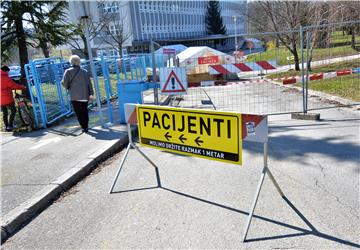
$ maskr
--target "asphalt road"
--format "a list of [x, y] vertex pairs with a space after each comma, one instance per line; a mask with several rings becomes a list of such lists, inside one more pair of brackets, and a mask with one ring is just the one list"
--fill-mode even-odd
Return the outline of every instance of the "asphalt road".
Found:
[[307, 121], [291, 120], [289, 115], [270, 116], [269, 166], [289, 201], [282, 200], [267, 176], [265, 181], [250, 229], [247, 243], [241, 242], [245, 224], [262, 168], [262, 145], [246, 143], [244, 146], [243, 167], [190, 157], [180, 156], [147, 148], [141, 148], [158, 166], [158, 176], [152, 166], [143, 159], [135, 150], [131, 150], [116, 186], [113, 194], [107, 194], [123, 153], [123, 151], [107, 161], [92, 174], [65, 194], [4, 244], [2, 249], [36, 249], [161, 248], [204, 248], [273, 249], [293, 248], [300, 249], [341, 249], [359, 247], [359, 113], [345, 109], [321, 110], [322, 121]]
[[[178, 105], [182, 107], [193, 108], [203, 108], [221, 110], [234, 111], [243, 113], [258, 114], [273, 114], [293, 112], [302, 112], [303, 110], [302, 92], [299, 90], [286, 87], [267, 80], [259, 83], [255, 82], [230, 82], [225, 86], [215, 86], [199, 88], [190, 88], [187, 94], [183, 96], [183, 100]], [[311, 101], [317, 107], [325, 107], [325, 104], [322, 104], [313, 98]]]

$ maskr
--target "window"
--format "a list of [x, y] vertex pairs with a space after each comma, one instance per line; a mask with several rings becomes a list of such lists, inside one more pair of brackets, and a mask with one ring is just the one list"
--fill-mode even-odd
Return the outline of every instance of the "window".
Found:
[[120, 8], [120, 6], [118, 2], [107, 2], [102, 5], [103, 7], [103, 13], [114, 13], [119, 12]]

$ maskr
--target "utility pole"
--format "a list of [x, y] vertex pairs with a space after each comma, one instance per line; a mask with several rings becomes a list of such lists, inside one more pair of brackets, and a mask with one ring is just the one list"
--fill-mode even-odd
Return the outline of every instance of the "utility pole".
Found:
[[86, 4], [83, 0], [82, 4], [84, 16], [81, 16], [81, 21], [83, 21], [85, 25], [85, 35], [86, 39], [87, 47], [90, 63], [91, 71], [92, 71], [92, 75], [95, 87], [96, 95], [97, 106], [99, 110], [99, 116], [102, 127], [105, 127], [102, 111], [100, 97], [101, 99], [97, 75], [94, 64], [92, 54], [91, 45], [90, 47], [89, 30], [89, 26], [88, 21], [89, 23], [89, 17], [87, 11]]

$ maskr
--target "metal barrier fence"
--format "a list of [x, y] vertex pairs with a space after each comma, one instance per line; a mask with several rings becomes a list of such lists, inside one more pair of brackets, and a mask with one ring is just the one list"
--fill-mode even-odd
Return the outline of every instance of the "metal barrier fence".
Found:
[[[70, 67], [69, 63], [59, 58], [50, 58], [48, 59], [34, 60], [25, 66], [26, 77], [31, 99], [33, 106], [34, 115], [37, 127], [44, 127], [55, 122], [61, 118], [72, 114], [71, 104], [67, 92], [61, 83], [62, 78], [65, 70]], [[103, 56], [99, 59], [94, 60], [96, 75], [97, 79], [92, 79], [91, 71], [90, 62], [85, 60], [81, 61], [81, 67], [88, 71], [94, 85], [96, 81], [99, 86], [101, 103], [107, 104], [107, 118], [110, 123], [114, 123], [113, 112], [111, 101], [118, 96], [117, 89], [117, 83], [129, 81], [147, 81], [150, 74], [148, 68], [152, 65], [151, 57], [148, 53], [147, 55], [131, 55], [125, 58], [111, 57], [105, 57]], [[166, 60], [161, 55], [156, 56], [157, 64], [161, 66], [166, 65]], [[90, 103], [91, 106], [95, 106], [94, 103]]]
[[32, 103], [36, 123], [38, 127], [42, 126], [46, 127], [47, 124], [50, 124], [58, 119], [71, 113], [71, 107], [69, 99], [65, 89], [61, 86], [61, 81], [65, 68], [60, 58], [52, 58], [46, 59], [32, 61], [30, 64], [25, 65], [25, 72], [26, 74], [28, 87]]
[[[291, 53], [283, 46], [276, 43], [278, 33], [268, 32], [267, 33], [249, 34], [245, 34], [241, 35], [244, 43], [242, 47], [247, 49], [237, 51], [235, 54], [214, 53], [210, 50], [206, 52], [191, 56], [188, 58], [180, 58], [180, 65], [186, 68], [188, 83], [189, 87], [188, 91], [174, 102], [178, 106], [190, 108], [194, 107], [198, 108], [224, 110], [258, 114], [272, 114], [298, 112], [302, 112], [302, 93], [299, 91], [291, 90], [264, 77], [283, 71], [293, 70], [295, 61], [300, 62], [300, 58], [294, 58]], [[299, 37], [299, 31], [288, 31], [281, 34], [290, 37]], [[301, 50], [299, 42], [295, 46], [300, 55]]]
[[[299, 112], [340, 106], [339, 101], [331, 99], [333, 95], [339, 95], [349, 100], [348, 105], [355, 105], [360, 104], [360, 69], [360, 36], [354, 31], [358, 29], [360, 21], [303, 27], [298, 30], [237, 35], [243, 39], [241, 49], [232, 54], [218, 53], [210, 49], [187, 56], [175, 58], [168, 55], [155, 53], [127, 55], [123, 58], [102, 56], [94, 61], [97, 79], [99, 84], [101, 101], [108, 104], [108, 120], [113, 123], [111, 100], [118, 96], [116, 84], [132, 80], [141, 81], [158, 81], [159, 68], [178, 65], [186, 69], [189, 90], [180, 97], [174, 98], [172, 104], [183, 107], [225, 110], [258, 114], [274, 114]], [[71, 107], [67, 94], [61, 83], [63, 72], [70, 65], [59, 58], [53, 58], [33, 61], [25, 67], [36, 123], [40, 126], [46, 126], [71, 113]], [[82, 61], [82, 67], [90, 71], [89, 61]], [[160, 99], [158, 91], [155, 87], [154, 92], [154, 102]], [[292, 42], [285, 46], [281, 41], [284, 39]], [[322, 93], [329, 93], [330, 97]]]
[[[188, 58], [180, 58], [180, 66], [186, 68], [188, 83], [190, 87], [187, 92], [172, 103], [177, 106], [216, 109], [261, 114], [275, 114], [301, 112], [306, 112], [310, 110], [343, 106], [344, 102], [348, 105], [360, 105], [360, 43], [360, 36], [350, 32], [359, 28], [360, 21], [349, 22], [308, 27], [301, 27], [297, 30], [278, 32], [268, 32], [252, 34], [240, 34], [244, 42], [250, 44], [242, 47], [246, 50], [239, 50], [235, 54], [217, 55], [210, 53], [195, 55]], [[286, 47], [282, 42], [280, 38], [290, 41]], [[340, 102], [336, 96], [347, 99]], [[311, 57], [311, 67], [306, 65]], [[252, 52], [256, 49], [256, 53]]]
[[[302, 52], [302, 68], [301, 81], [303, 82], [304, 94], [304, 112], [308, 111], [341, 106], [344, 104], [349, 105], [356, 105], [360, 104], [360, 76], [359, 72], [360, 64], [360, 35], [358, 32], [360, 29], [360, 20], [356, 21], [304, 27], [303, 32], [302, 40], [304, 44]], [[340, 101], [339, 98], [334, 98], [334, 96], [342, 98], [347, 100]], [[309, 101], [311, 96], [313, 96], [312, 101]]]

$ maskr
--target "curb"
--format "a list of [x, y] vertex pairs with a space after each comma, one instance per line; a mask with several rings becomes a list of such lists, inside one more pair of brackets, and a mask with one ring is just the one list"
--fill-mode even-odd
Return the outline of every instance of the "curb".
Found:
[[[309, 97], [309, 98], [314, 97], [320, 98], [324, 100], [326, 102], [332, 102], [333, 104], [337, 104], [337, 107], [341, 108], [342, 107], [347, 107], [353, 110], [357, 110], [356, 106], [358, 105], [353, 103], [356, 101], [352, 101], [347, 99], [332, 95], [322, 92], [309, 89], [308, 91]], [[268, 79], [270, 82], [286, 88], [296, 90], [302, 92], [302, 88], [290, 85], [284, 85], [279, 82], [269, 79]]]
[[[126, 133], [124, 136], [115, 142], [110, 142], [85, 158], [48, 185], [37, 193], [31, 198], [12, 210], [7, 214], [1, 218], [1, 245], [9, 238], [20, 230], [24, 226], [50, 205], [64, 192], [68, 190], [78, 182], [92, 172], [97, 166], [101, 162], [105, 160], [128, 144], [128, 136]], [[170, 101], [170, 97], [166, 96], [161, 102], [161, 105], [167, 105]], [[137, 133], [137, 128], [132, 128], [131, 132], [133, 135]]]
[[[22, 204], [12, 210], [2, 218], [1, 227], [1, 245], [9, 238], [21, 229], [25, 225], [38, 215], [41, 212], [55, 201], [60, 195], [62, 193], [68, 190], [79, 181], [91, 173], [101, 161], [103, 161], [119, 150], [125, 147], [128, 142], [128, 138], [127, 134], [115, 142], [110, 142], [93, 153], [83, 160], [78, 163], [59, 177]], [[137, 128], [132, 128], [132, 133], [136, 133]]]
[[304, 120], [308, 120], [319, 121], [320, 119], [320, 114], [318, 113], [292, 113], [291, 115], [291, 119]]

